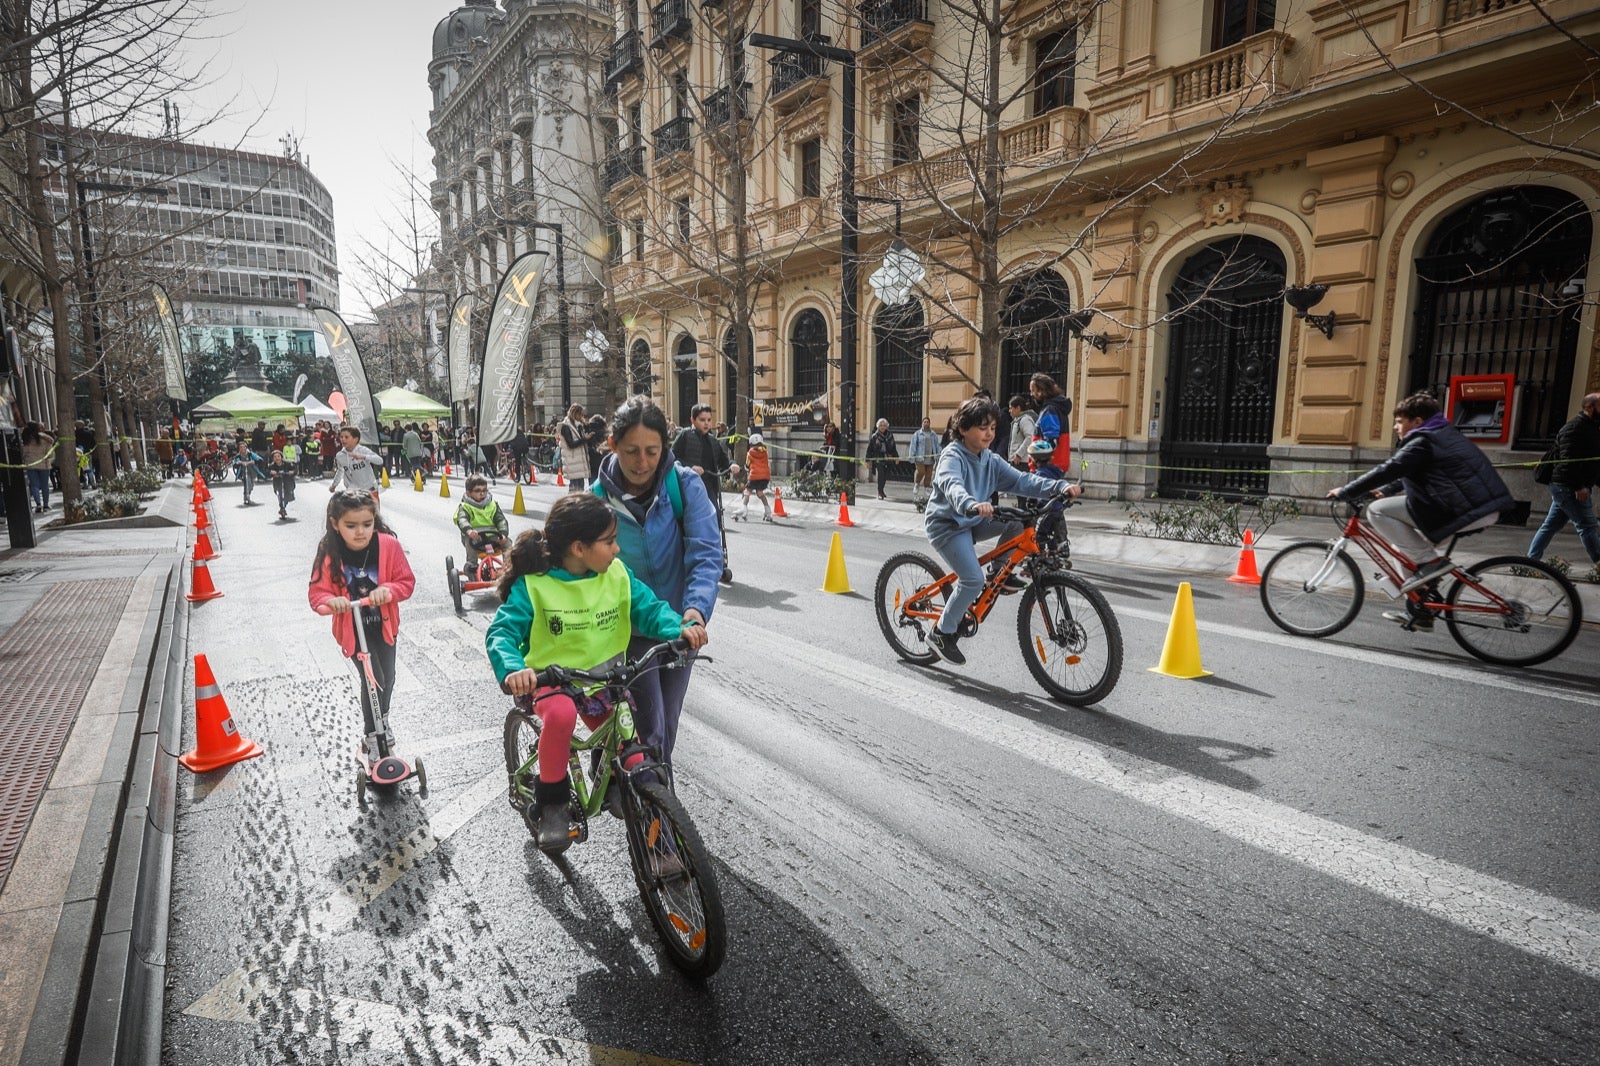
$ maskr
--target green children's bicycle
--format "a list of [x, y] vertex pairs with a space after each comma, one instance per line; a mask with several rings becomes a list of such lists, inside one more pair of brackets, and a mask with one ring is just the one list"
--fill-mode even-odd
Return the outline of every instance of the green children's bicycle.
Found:
[[[724, 957], [727, 937], [721, 900], [711, 859], [691, 819], [671, 788], [669, 768], [637, 737], [628, 687], [639, 677], [655, 669], [674, 669], [687, 660], [688, 644], [678, 641], [657, 645], [630, 662], [597, 672], [550, 666], [538, 673], [539, 687], [563, 688], [582, 706], [585, 697], [578, 684], [599, 685], [613, 707], [612, 713], [585, 737], [581, 725], [572, 738], [569, 768], [569, 834], [573, 844], [587, 841], [589, 821], [607, 809], [624, 820], [630, 862], [641, 899], [674, 964], [693, 977], [705, 979], [717, 971]], [[534, 801], [541, 723], [533, 709], [533, 697], [520, 697], [504, 722], [504, 749], [512, 804], [537, 840], [537, 808]], [[583, 769], [585, 754], [596, 760], [592, 779]], [[644, 756], [633, 767], [623, 766], [637, 756]]]

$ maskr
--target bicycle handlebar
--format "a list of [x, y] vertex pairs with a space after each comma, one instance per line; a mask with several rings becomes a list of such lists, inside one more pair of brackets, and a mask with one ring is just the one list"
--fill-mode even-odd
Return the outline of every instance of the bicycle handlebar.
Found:
[[[626, 686], [651, 667], [657, 656], [670, 651], [675, 661], [665, 665], [668, 669], [686, 660], [691, 649], [686, 639], [682, 637], [655, 645], [635, 659], [603, 671], [582, 670], [552, 665], [537, 672], [535, 680], [538, 687], [558, 687], [572, 681], [584, 681], [610, 685]], [[502, 691], [510, 691], [502, 681]]]
[[1055, 508], [1065, 509], [1076, 504], [1078, 500], [1066, 493], [1062, 492], [1034, 504], [1015, 507], [1005, 506], [994, 506], [993, 517], [1011, 520], [1030, 521], [1036, 520]]

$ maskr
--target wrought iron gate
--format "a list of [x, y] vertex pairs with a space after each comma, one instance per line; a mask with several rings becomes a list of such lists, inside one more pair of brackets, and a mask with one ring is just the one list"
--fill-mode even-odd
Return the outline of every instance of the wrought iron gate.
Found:
[[[923, 415], [923, 377], [924, 353], [928, 337], [921, 304], [913, 300], [897, 306], [881, 308], [874, 318], [873, 334], [877, 383], [876, 391], [878, 412], [870, 417], [866, 431], [859, 435], [864, 443], [879, 417], [886, 418], [896, 435], [898, 449], [904, 456], [910, 430], [919, 427]], [[915, 474], [908, 462], [895, 462], [889, 466], [889, 480], [910, 482]]]
[[1284, 258], [1275, 246], [1260, 238], [1241, 237], [1208, 246], [1188, 259], [1168, 296], [1172, 321], [1160, 457], [1159, 491], [1162, 496], [1191, 498], [1207, 492], [1228, 496], [1264, 496], [1268, 490], [1267, 447], [1271, 443], [1283, 314]]

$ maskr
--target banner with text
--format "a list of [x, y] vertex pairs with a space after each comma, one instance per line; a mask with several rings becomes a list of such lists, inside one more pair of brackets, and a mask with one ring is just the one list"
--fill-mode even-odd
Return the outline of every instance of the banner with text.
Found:
[[767, 428], [773, 427], [822, 426], [827, 416], [827, 396], [823, 395], [815, 397], [784, 397], [754, 401], [752, 407], [752, 425]]
[[334, 366], [345, 403], [345, 423], [360, 429], [364, 446], [375, 449], [379, 446], [378, 412], [360, 354], [348, 327], [336, 311], [325, 307], [316, 307], [314, 312], [329, 345], [330, 358]]
[[517, 430], [518, 400], [524, 359], [547, 252], [530, 252], [518, 258], [505, 272], [495, 299], [486, 336], [477, 413], [478, 425], [477, 440], [484, 445], [506, 443], [515, 436]]
[[186, 377], [181, 352], [179, 331], [169, 295], [160, 284], [152, 284], [152, 293], [157, 312], [160, 350], [162, 355], [167, 395], [174, 400], [187, 401]]
[[452, 405], [470, 400], [471, 343], [471, 321], [475, 300], [472, 294], [463, 294], [455, 302], [450, 312], [446, 344], [450, 399]]

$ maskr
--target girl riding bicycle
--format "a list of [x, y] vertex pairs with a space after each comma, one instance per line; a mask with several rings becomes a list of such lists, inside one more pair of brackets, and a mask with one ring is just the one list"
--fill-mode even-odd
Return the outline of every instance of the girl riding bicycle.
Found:
[[975, 542], [999, 536], [1002, 540], [1016, 535], [1022, 529], [1018, 523], [996, 520], [990, 499], [997, 491], [1041, 498], [1059, 494], [1080, 495], [1080, 486], [1018, 471], [991, 449], [999, 418], [999, 408], [992, 400], [976, 397], [963, 402], [951, 422], [954, 439], [941, 451], [925, 516], [925, 531], [933, 548], [959, 578], [928, 643], [943, 660], [961, 666], [967, 660], [958, 647], [957, 629], [967, 609], [978, 599], [985, 583], [985, 574], [979, 562]]
[[605, 720], [612, 708], [604, 696], [561, 687], [538, 687], [537, 671], [553, 665], [588, 671], [625, 658], [633, 629], [657, 642], [684, 637], [696, 650], [706, 644], [706, 632], [698, 617], [682, 617], [617, 561], [617, 520], [604, 499], [586, 492], [563, 497], [552, 507], [543, 532], [534, 529], [519, 536], [509, 554], [508, 569], [497, 588], [503, 602], [488, 628], [485, 647], [498, 680], [513, 695], [530, 696], [542, 724], [538, 755], [539, 778], [535, 791], [538, 847], [557, 852], [569, 843], [568, 772], [572, 736], [579, 714], [591, 729]]

